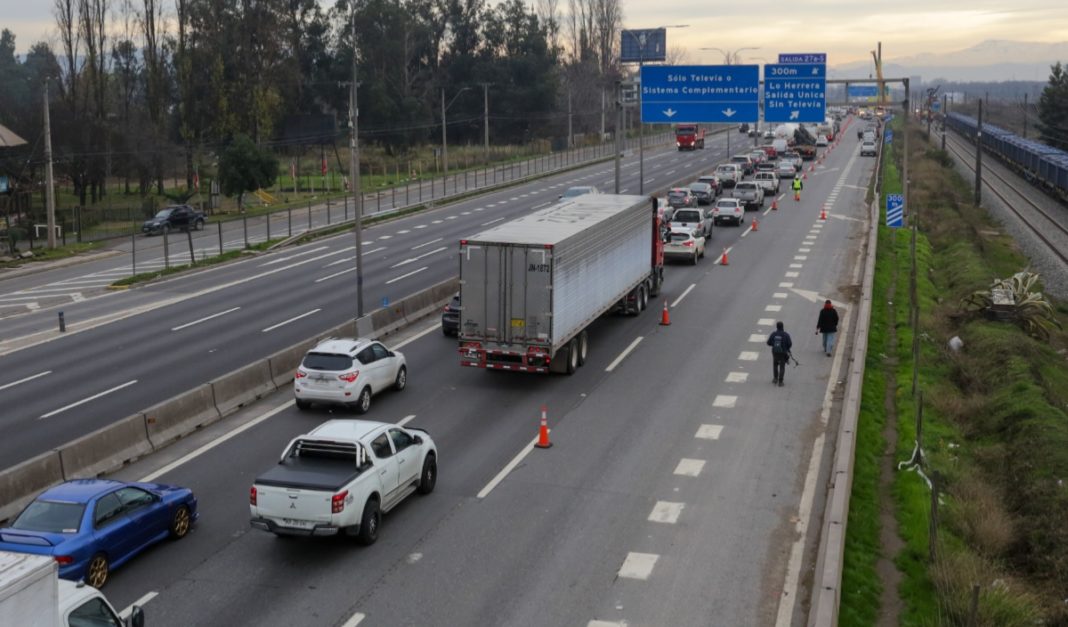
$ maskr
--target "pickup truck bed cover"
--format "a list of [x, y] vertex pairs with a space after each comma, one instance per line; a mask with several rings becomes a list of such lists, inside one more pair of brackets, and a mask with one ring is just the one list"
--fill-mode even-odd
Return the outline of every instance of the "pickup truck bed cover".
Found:
[[256, 478], [255, 484], [267, 486], [283, 487], [334, 492], [353, 481], [361, 472], [349, 461], [308, 458], [289, 458], [278, 464]]

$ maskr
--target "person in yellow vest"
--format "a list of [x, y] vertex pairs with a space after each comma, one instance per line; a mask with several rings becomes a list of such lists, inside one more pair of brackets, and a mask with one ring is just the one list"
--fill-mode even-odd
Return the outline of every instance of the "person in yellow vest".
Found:
[[792, 183], [792, 187], [794, 194], [795, 201], [800, 201], [800, 193], [803, 187], [803, 183], [801, 179], [799, 174], [795, 174], [795, 177]]

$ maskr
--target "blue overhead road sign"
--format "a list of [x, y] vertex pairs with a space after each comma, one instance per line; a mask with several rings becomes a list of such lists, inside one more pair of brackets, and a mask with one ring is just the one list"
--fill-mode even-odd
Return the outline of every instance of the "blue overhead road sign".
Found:
[[822, 64], [766, 64], [764, 68], [765, 84], [764, 88], [765, 122], [823, 122], [826, 117], [826, 66]]
[[899, 194], [888, 194], [886, 198], [886, 227], [899, 228], [903, 226], [904, 200], [903, 195]]
[[779, 64], [826, 64], [827, 60], [827, 53], [780, 53], [778, 59]]
[[722, 123], [739, 122], [756, 123], [759, 118], [759, 67], [755, 65], [720, 65], [716, 66], [643, 66], [641, 70], [641, 119], [643, 123]]
[[867, 99], [874, 100], [878, 94], [878, 87], [874, 85], [849, 85], [848, 87], [847, 98], [851, 101], [858, 99]]

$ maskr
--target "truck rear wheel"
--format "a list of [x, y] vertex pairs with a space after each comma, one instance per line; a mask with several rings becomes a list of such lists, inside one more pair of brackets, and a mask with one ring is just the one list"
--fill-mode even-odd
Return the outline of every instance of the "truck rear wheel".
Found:
[[588, 334], [584, 329], [578, 336], [578, 366], [583, 366], [586, 362], [588, 354]]
[[380, 522], [381, 522], [381, 513], [378, 502], [375, 498], [371, 498], [366, 502], [361, 519], [359, 531], [357, 535], [357, 540], [360, 544], [367, 545], [371, 545], [377, 540]]
[[573, 338], [568, 344], [567, 349], [567, 356], [566, 374], [571, 375], [575, 373], [579, 366], [578, 361], [578, 340]]

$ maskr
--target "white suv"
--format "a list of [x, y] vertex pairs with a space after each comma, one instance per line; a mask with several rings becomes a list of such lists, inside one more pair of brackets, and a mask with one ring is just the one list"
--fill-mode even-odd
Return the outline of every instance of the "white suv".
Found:
[[363, 339], [343, 339], [331, 338], [321, 342], [307, 353], [295, 374], [294, 383], [295, 404], [300, 410], [308, 409], [314, 403], [349, 406], [362, 414], [369, 410], [372, 396], [390, 387], [399, 391], [405, 388], [407, 380], [406, 362], [403, 353], [391, 351], [378, 341]]
[[734, 187], [743, 177], [741, 166], [731, 163], [729, 164], [722, 164], [717, 167], [715, 174], [721, 184], [721, 188]]
[[713, 222], [716, 226], [725, 221], [730, 221], [739, 227], [744, 221], [745, 208], [741, 200], [734, 198], [722, 198], [718, 200], [713, 208]]

